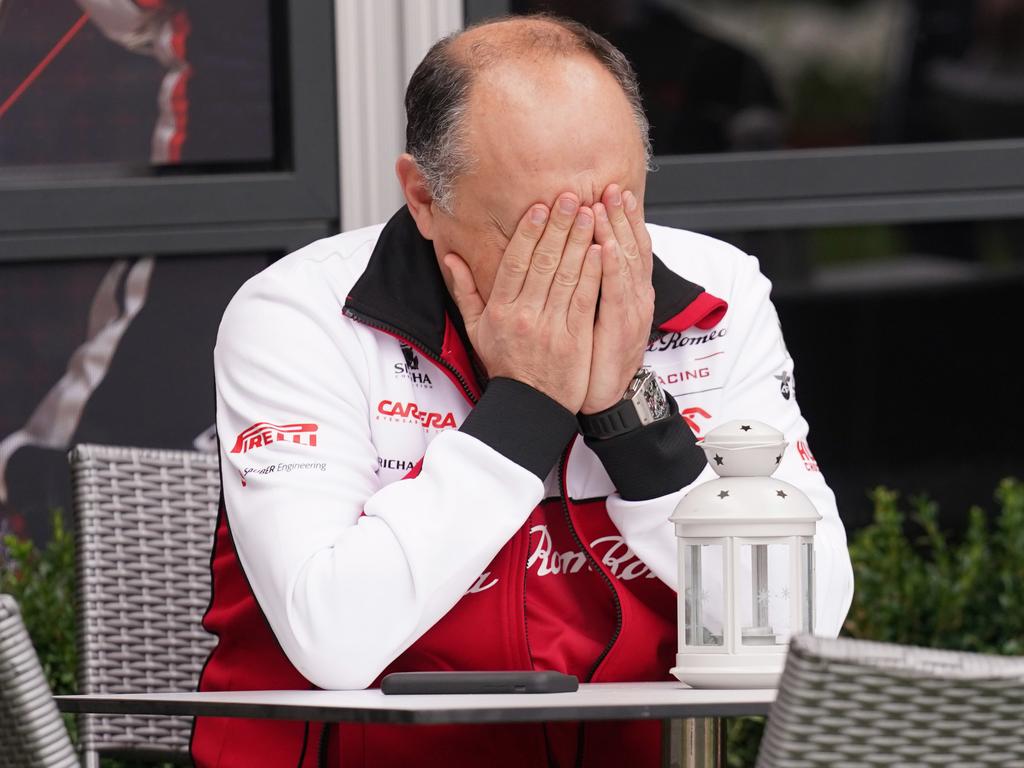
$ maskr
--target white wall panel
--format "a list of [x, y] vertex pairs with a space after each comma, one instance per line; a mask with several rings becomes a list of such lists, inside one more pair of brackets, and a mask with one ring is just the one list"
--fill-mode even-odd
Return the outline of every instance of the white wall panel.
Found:
[[404, 93], [409, 77], [433, 42], [463, 25], [463, 0], [336, 0], [336, 29], [341, 223], [342, 229], [352, 229], [386, 220], [403, 202], [393, 169], [395, 159], [404, 147]]

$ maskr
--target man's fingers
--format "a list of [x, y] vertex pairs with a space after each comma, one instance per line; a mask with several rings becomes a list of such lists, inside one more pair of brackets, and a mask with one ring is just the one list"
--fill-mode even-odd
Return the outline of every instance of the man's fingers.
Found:
[[519, 296], [532, 260], [534, 251], [544, 232], [549, 213], [548, 207], [540, 203], [530, 207], [520, 220], [499, 264], [492, 289], [490, 298], [501, 303], [511, 303]]
[[600, 293], [602, 280], [602, 246], [594, 244], [589, 246], [585, 255], [579, 279], [572, 296], [571, 304], [566, 316], [566, 326], [569, 333], [578, 338], [586, 332], [592, 331]]
[[626, 215], [622, 190], [617, 184], [611, 184], [605, 191], [602, 198], [615, 238], [621, 246], [631, 272], [636, 272], [638, 276], [642, 275], [642, 263], [640, 250], [630, 222]]
[[595, 216], [595, 228], [594, 239], [599, 245], [615, 239], [614, 232], [611, 225], [606, 208], [603, 203], [599, 202], [594, 204], [593, 209]]
[[602, 245], [602, 259], [601, 304], [602, 308], [607, 307], [616, 311], [627, 312], [631, 309], [628, 288], [632, 281], [626, 259], [617, 241], [613, 239]]
[[554, 275], [561, 261], [569, 234], [573, 227], [579, 205], [578, 200], [570, 192], [559, 196], [551, 210], [548, 222], [543, 234], [535, 246], [519, 297], [524, 304], [539, 309], [545, 305]]
[[577, 286], [588, 249], [592, 242], [594, 233], [594, 215], [589, 207], [581, 207], [577, 214], [559, 264], [553, 277], [547, 299], [547, 308], [556, 314], [565, 314]]
[[484, 309], [485, 303], [480, 295], [471, 271], [463, 259], [456, 254], [448, 253], [443, 259], [445, 266], [450, 270], [453, 279], [452, 294], [466, 327], [467, 332], [471, 333]]
[[642, 277], [649, 282], [653, 268], [652, 245], [651, 239], [644, 220], [643, 211], [635, 194], [628, 190], [623, 193], [623, 205], [639, 251], [644, 270]]

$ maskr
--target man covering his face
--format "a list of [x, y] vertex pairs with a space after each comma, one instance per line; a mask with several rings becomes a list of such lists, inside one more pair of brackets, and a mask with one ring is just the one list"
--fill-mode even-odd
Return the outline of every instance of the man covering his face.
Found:
[[[283, 259], [244, 285], [225, 313], [215, 358], [224, 495], [213, 557], [214, 598], [204, 624], [220, 638], [203, 673], [200, 689], [365, 688], [390, 671], [555, 669], [592, 682], [667, 680], [676, 647], [676, 541], [668, 517], [688, 488], [714, 476], [694, 440], [720, 422], [756, 418], [784, 431], [789, 444], [776, 475], [803, 488], [820, 511], [816, 589], [819, 634], [836, 635], [852, 598], [852, 574], [835, 502], [806, 445], [807, 427], [796, 403], [792, 365], [757, 260], [706, 236], [643, 223], [645, 180], [649, 159], [648, 129], [631, 67], [609, 42], [578, 24], [544, 16], [480, 25], [436, 43], [414, 74], [407, 91], [407, 149], [395, 166], [407, 203], [388, 223], [321, 240]], [[199, 719], [192, 746], [197, 765], [371, 765], [656, 765], [660, 757], [660, 722], [633, 722], [400, 727]]]

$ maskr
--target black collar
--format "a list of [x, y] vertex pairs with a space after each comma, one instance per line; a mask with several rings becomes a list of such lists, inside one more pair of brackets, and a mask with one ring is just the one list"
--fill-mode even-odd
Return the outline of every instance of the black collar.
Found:
[[[408, 209], [404, 205], [387, 223], [381, 233], [364, 272], [353, 287], [345, 303], [345, 313], [360, 321], [411, 341], [417, 346], [439, 356], [442, 352], [448, 314], [461, 332], [461, 319], [448, 293], [431, 242], [421, 236]], [[654, 256], [652, 280], [655, 289], [654, 334], [663, 326], [691, 306], [704, 292], [701, 287], [677, 275]]]

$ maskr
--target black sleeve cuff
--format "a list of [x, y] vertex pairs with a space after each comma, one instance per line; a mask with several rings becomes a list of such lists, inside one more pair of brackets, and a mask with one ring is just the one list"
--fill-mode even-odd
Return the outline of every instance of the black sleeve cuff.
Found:
[[517, 380], [499, 377], [491, 380], [480, 400], [461, 426], [460, 430], [482, 441], [503, 455], [544, 480], [577, 429], [576, 416], [545, 394]]
[[659, 497], [678, 490], [693, 481], [707, 464], [702, 450], [697, 446], [692, 433], [680, 416], [678, 406], [672, 396], [666, 393], [671, 415], [667, 418], [625, 434], [604, 440], [586, 438], [586, 444], [597, 454], [622, 498], [629, 501], [640, 501]]

